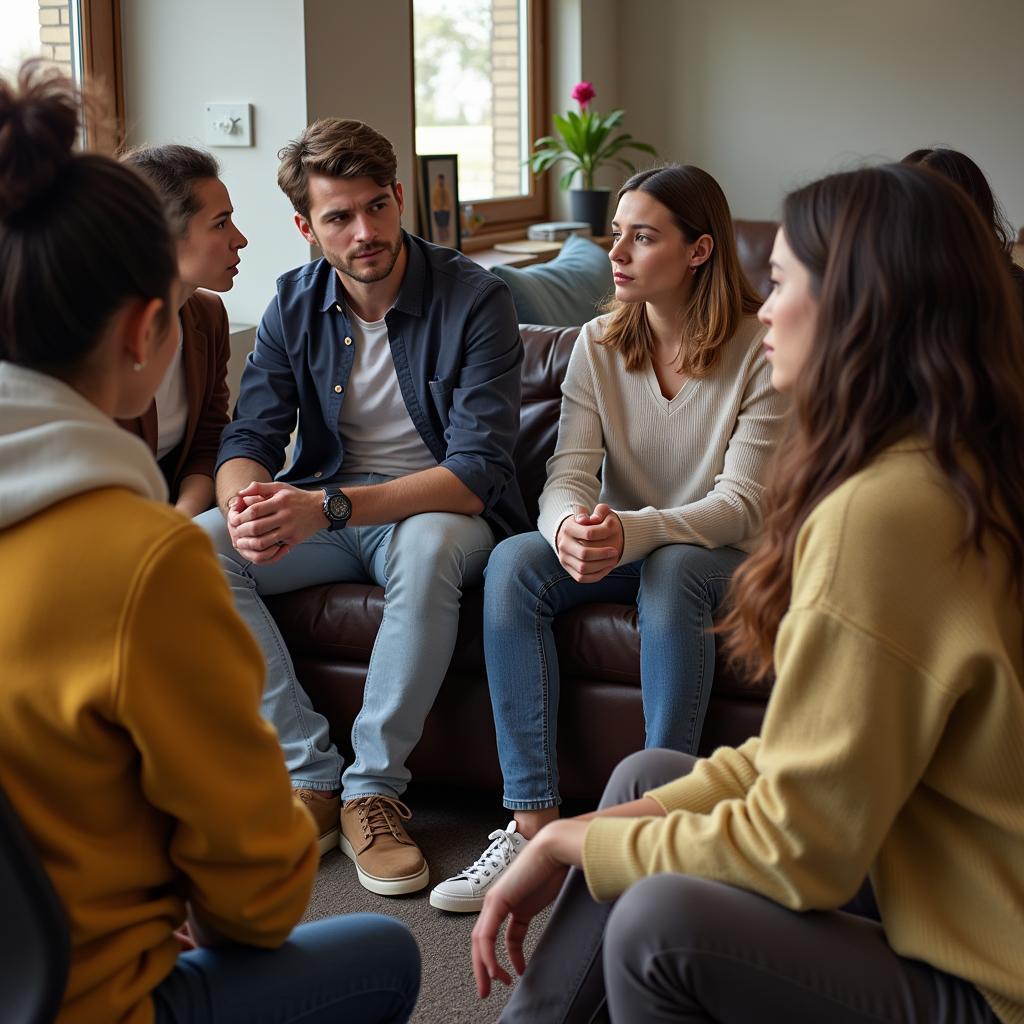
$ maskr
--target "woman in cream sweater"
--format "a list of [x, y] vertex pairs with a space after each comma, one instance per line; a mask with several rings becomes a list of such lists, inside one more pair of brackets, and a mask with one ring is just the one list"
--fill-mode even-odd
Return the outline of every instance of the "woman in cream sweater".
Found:
[[755, 312], [760, 301], [739, 266], [729, 206], [715, 179], [697, 167], [671, 166], [638, 173], [619, 191], [610, 255], [616, 289], [611, 311], [582, 328], [564, 379], [558, 439], [540, 502], [538, 531], [504, 540], [492, 553], [486, 573], [484, 634], [486, 662], [504, 781], [504, 802], [515, 821], [497, 832], [477, 863], [433, 890], [431, 904], [450, 911], [479, 911], [486, 889], [539, 828], [559, 815], [558, 767], [555, 746], [559, 697], [558, 663], [552, 629], [554, 616], [587, 602], [636, 603], [639, 617], [641, 677], [647, 744], [696, 753], [712, 685], [716, 652], [711, 621], [733, 572], [760, 529], [766, 467], [781, 427], [783, 401], [771, 386]]
[[411, 1013], [420, 980], [418, 950], [404, 926], [370, 914], [299, 926], [318, 865], [315, 830], [308, 812], [293, 799], [276, 732], [259, 716], [264, 670], [261, 653], [237, 614], [208, 540], [191, 522], [167, 506], [165, 481], [146, 445], [113, 422], [145, 411], [174, 353], [179, 292], [174, 249], [160, 200], [136, 172], [101, 155], [73, 151], [79, 136], [79, 98], [70, 82], [29, 62], [16, 85], [0, 80], [0, 560], [4, 574], [0, 614], [0, 783], [20, 818], [65, 911], [71, 946], [70, 970], [57, 1019], [60, 1024], [250, 1022], [405, 1021]]
[[795, 418], [768, 492], [764, 538], [737, 576], [727, 628], [731, 652], [758, 676], [777, 675], [761, 736], [700, 761], [670, 751], [647, 751], [619, 765], [596, 815], [553, 823], [542, 831], [489, 894], [473, 936], [473, 959], [480, 993], [509, 976], [494, 955], [497, 927], [509, 917], [506, 945], [516, 972], [524, 971], [522, 944], [529, 920], [556, 895], [569, 867], [575, 868], [503, 1020], [588, 1021], [606, 1000], [612, 1021], [787, 1021], [1019, 1024], [1024, 1020], [1024, 611], [1024, 339], [1011, 276], [987, 226], [962, 191], [930, 170], [893, 165], [827, 177], [788, 196], [772, 258], [774, 290], [760, 312], [774, 384], [793, 399]]

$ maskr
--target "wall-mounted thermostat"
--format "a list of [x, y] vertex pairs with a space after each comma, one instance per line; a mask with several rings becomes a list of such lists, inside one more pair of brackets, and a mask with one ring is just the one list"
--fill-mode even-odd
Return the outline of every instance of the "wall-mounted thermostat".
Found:
[[253, 145], [252, 120], [252, 104], [239, 104], [207, 103], [205, 107], [205, 143], [210, 146], [235, 146], [248, 147]]

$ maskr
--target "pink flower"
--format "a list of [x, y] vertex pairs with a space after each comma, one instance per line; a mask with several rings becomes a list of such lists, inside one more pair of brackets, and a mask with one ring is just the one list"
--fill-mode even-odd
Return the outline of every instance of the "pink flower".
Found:
[[570, 96], [580, 104], [581, 110], [586, 111], [590, 102], [596, 95], [596, 93], [591, 83], [587, 81], [580, 81], [574, 88]]

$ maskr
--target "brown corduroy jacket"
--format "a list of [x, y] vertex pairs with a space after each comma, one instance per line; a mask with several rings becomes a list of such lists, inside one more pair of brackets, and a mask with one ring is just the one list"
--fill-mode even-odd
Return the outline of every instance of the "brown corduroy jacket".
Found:
[[[196, 291], [182, 307], [183, 353], [188, 409], [185, 432], [172, 467], [164, 466], [171, 502], [176, 501], [181, 482], [187, 476], [197, 474], [213, 477], [221, 432], [229, 421], [226, 373], [230, 349], [227, 314], [220, 298], [210, 292]], [[128, 420], [117, 420], [120, 425], [143, 439], [155, 456], [158, 439], [157, 409], [155, 399], [142, 416]]]

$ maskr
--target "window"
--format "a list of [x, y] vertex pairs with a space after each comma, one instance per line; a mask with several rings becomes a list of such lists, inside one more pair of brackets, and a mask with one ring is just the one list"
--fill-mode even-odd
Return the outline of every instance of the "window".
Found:
[[475, 215], [483, 218], [482, 231], [518, 227], [546, 215], [544, 184], [535, 180], [524, 162], [543, 123], [544, 78], [543, 39], [544, 0], [414, 0], [413, 11], [416, 148], [418, 155], [458, 154], [458, 191], [462, 207], [472, 206]]
[[[42, 56], [79, 82], [86, 81], [104, 101], [107, 115], [123, 124], [123, 98], [120, 57], [120, 15], [119, 0], [4, 0], [4, 29], [0, 43], [0, 75], [13, 77], [24, 58]], [[97, 146], [110, 146], [114, 140], [100, 125], [92, 126], [90, 142]]]

